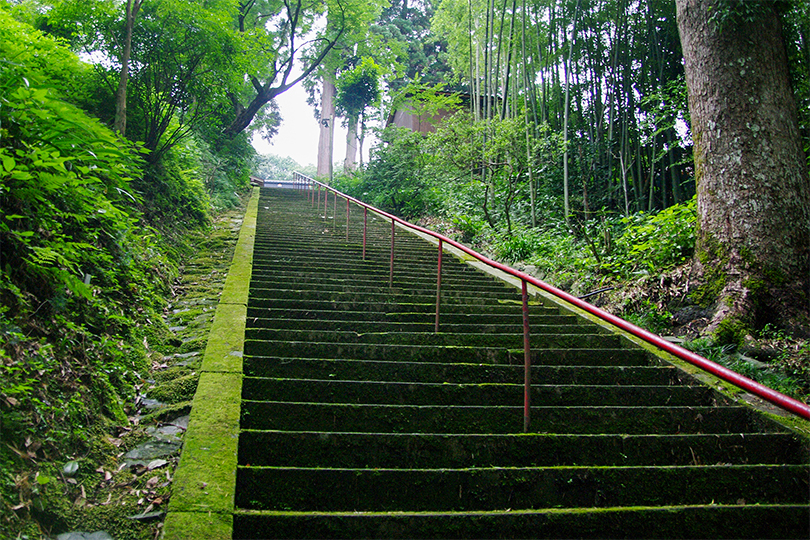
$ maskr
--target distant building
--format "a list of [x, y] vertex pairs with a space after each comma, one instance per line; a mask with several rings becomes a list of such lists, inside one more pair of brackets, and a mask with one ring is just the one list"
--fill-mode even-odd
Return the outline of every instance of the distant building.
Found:
[[[386, 127], [393, 125], [400, 127], [404, 127], [422, 133], [428, 133], [435, 132], [438, 125], [458, 111], [452, 110], [441, 109], [434, 115], [416, 114], [413, 108], [406, 99], [403, 105], [392, 111], [389, 115], [386, 122]], [[437, 91], [436, 95], [452, 96], [454, 95], [460, 97], [460, 106], [461, 110], [466, 112], [470, 111], [472, 99], [468, 93], [443, 91]], [[484, 99], [481, 97], [481, 106], [480, 110], [484, 111]]]

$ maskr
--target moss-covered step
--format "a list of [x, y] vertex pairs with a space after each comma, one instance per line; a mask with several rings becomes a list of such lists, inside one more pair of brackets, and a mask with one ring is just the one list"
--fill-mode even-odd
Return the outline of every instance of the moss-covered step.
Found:
[[[316, 301], [347, 302], [357, 302], [364, 298], [368, 299], [369, 303], [376, 304], [383, 302], [394, 302], [435, 304], [436, 295], [435, 290], [397, 288], [396, 290], [385, 287], [380, 287], [373, 290], [365, 290], [361, 288], [345, 287], [338, 289], [332, 289], [325, 287], [318, 287], [310, 289], [300, 288], [283, 289], [271, 288], [260, 288], [251, 286], [251, 297], [257, 300], [270, 299], [284, 300], [295, 299], [301, 302]], [[500, 300], [516, 303], [520, 297], [511, 291], [487, 292], [460, 291], [445, 287], [442, 292], [441, 300], [443, 304], [458, 303], [472, 306], [487, 305]]]
[[[336, 404], [308, 402], [243, 401], [241, 425], [242, 429], [259, 429], [351, 432], [372, 433], [378, 432], [403, 433], [520, 433], [523, 428], [523, 406], [455, 406]], [[767, 423], [748, 408], [723, 406], [705, 407], [539, 407], [532, 407], [531, 432], [546, 433], [592, 434], [599, 433], [627, 434], [728, 433], [753, 431], [758, 422]], [[310, 400], [318, 400], [314, 394]]]
[[[248, 356], [243, 359], [245, 376], [285, 378], [422, 382], [477, 383], [481, 382], [522, 384], [524, 380], [524, 365], [509, 365], [414, 362], [404, 362], [369, 360], [289, 358]], [[672, 366], [552, 366], [534, 365], [531, 371], [532, 379], [536, 384], [559, 385], [577, 384], [592, 385], [664, 385], [681, 383], [681, 372]]]
[[[304, 257], [293, 254], [276, 253], [265, 257], [257, 256], [257, 263], [253, 270], [256, 276], [279, 274], [281, 270], [287, 269], [308, 277], [356, 275], [367, 279], [377, 278], [382, 281], [389, 279], [390, 267], [390, 260], [362, 260], [362, 253], [356, 253], [349, 259], [340, 258], [340, 254], [332, 253], [319, 257]], [[414, 282], [430, 282], [436, 278], [438, 263], [417, 265], [401, 260], [394, 259], [394, 279], [402, 279], [403, 283]], [[442, 273], [442, 281], [450, 284], [457, 283], [480, 283], [486, 285], [497, 283], [492, 277], [466, 266], [452, 265], [445, 267], [443, 262]]]
[[[331, 343], [383, 344], [441, 347], [455, 347], [466, 346], [515, 349], [523, 347], [524, 337], [522, 333], [453, 333], [443, 332], [435, 333], [394, 331], [390, 332], [370, 332], [362, 333], [357, 330], [346, 331], [319, 329], [298, 329], [246, 328], [245, 338], [250, 340]], [[535, 333], [530, 335], [530, 342], [532, 349], [574, 348], [578, 349], [621, 348], [621, 341], [619, 336], [608, 334], [582, 333], [563, 333], [559, 332]], [[564, 326], [557, 329], [564, 331]]]
[[[390, 244], [381, 249], [367, 246], [365, 257], [363, 260], [362, 244], [352, 242], [348, 244], [344, 242], [315, 243], [307, 242], [304, 235], [297, 238], [287, 238], [274, 242], [264, 242], [257, 245], [256, 254], [263, 262], [261, 269], [274, 263], [287, 262], [294, 264], [313, 262], [319, 268], [325, 268], [324, 260], [334, 259], [338, 265], [347, 264], [360, 264], [385, 269], [390, 262]], [[438, 268], [438, 250], [434, 247], [428, 252], [419, 252], [395, 247], [394, 265], [400, 267], [408, 273], [415, 269]], [[466, 265], [449, 255], [443, 254], [442, 261], [443, 271], [447, 271], [449, 275], [453, 274], [475, 276], [488, 279], [490, 283], [496, 283], [492, 278]]]
[[[347, 381], [331, 379], [291, 379], [246, 377], [243, 381], [242, 399], [300, 402], [310, 400], [314, 396], [323, 403], [407, 404], [412, 405], [519, 405], [523, 404], [524, 384], [487, 383], [469, 384], [396, 382], [388, 381]], [[713, 391], [705, 386], [624, 386], [608, 385], [590, 386], [578, 384], [574, 385], [533, 385], [531, 391], [531, 403], [536, 406], [630, 406], [634, 405], [657, 406], [704, 406], [712, 404], [715, 398]]]
[[[375, 276], [359, 276], [355, 275], [339, 276], [334, 274], [318, 275], [302, 274], [301, 272], [291, 273], [280, 269], [275, 272], [254, 272], [252, 284], [265, 288], [294, 288], [291, 286], [310, 286], [314, 288], [324, 287], [332, 289], [343, 287], [354, 287], [364, 289], [368, 288], [381, 287], [389, 288], [388, 281], [388, 269]], [[452, 290], [480, 291], [519, 294], [514, 287], [490, 279], [477, 282], [470, 280], [460, 280], [456, 283], [450, 283]], [[396, 291], [422, 289], [436, 291], [436, 274], [427, 274], [421, 279], [406, 280], [399, 276]], [[443, 285], [447, 284], [443, 279]]]
[[236, 507], [255, 510], [342, 511], [490, 511], [510, 508], [533, 509], [562, 507], [573, 508], [717, 504], [806, 504], [809, 489], [810, 465], [731, 465], [723, 464], [704, 466], [617, 467], [543, 467], [436, 469], [381, 469], [238, 467]]
[[[257, 323], [261, 320], [281, 319], [296, 321], [305, 320], [334, 321], [375, 321], [435, 323], [435, 305], [433, 311], [412, 312], [402, 311], [378, 311], [364, 310], [346, 311], [331, 309], [322, 310], [306, 308], [249, 307], [247, 313], [248, 321], [251, 326], [264, 326]], [[471, 327], [478, 325], [510, 325], [522, 328], [522, 313], [515, 309], [509, 309], [510, 313], [496, 314], [488, 314], [484, 318], [480, 314], [460, 313], [442, 313], [440, 317], [440, 325], [465, 325]], [[571, 315], [560, 315], [556, 309], [539, 306], [532, 306], [529, 319], [532, 327], [536, 325], [574, 325], [595, 328], [595, 325]]]
[[[350, 300], [343, 299], [336, 297], [331, 300], [306, 300], [296, 297], [280, 299], [250, 298], [249, 307], [255, 308], [300, 309], [350, 311], [358, 311], [367, 310], [385, 312], [419, 312], [435, 315], [435, 295], [429, 299], [420, 297], [410, 298], [405, 302], [405, 297], [400, 297], [395, 303], [392, 297], [386, 298], [382, 294], [375, 302], [365, 301], [361, 298]], [[497, 304], [467, 304], [455, 302], [441, 302], [441, 316], [453, 314], [465, 314], [481, 317], [493, 315], [512, 315], [516, 313], [521, 314], [520, 301], [502, 301]], [[536, 303], [532, 303], [529, 308], [530, 312], [536, 309], [541, 313], [546, 313], [545, 309]], [[427, 300], [421, 303], [416, 300]]]
[[381, 513], [348, 512], [342, 513], [274, 512], [239, 511], [234, 517], [234, 539], [318, 538], [323, 539], [349, 538], [412, 539], [422, 538], [443, 539], [476, 538], [656, 538], [685, 539], [704, 538], [733, 539], [810, 538], [810, 508], [806, 505], [725, 505], [708, 504], [688, 507], [640, 507], [587, 510], [583, 509], [553, 509], [537, 511], [514, 510], [509, 508], [496, 512], [427, 512], [421, 513], [403, 512]]
[[810, 462], [810, 447], [803, 441], [788, 433], [755, 433], [648, 435], [602, 434], [581, 435], [559, 434], [505, 434], [493, 435], [356, 433], [244, 430], [240, 436], [239, 462], [255, 466], [335, 468], [398, 468], [405, 469], [549, 466], [662, 466], [710, 464], [781, 464], [804, 465]]
[[[256, 302], [248, 307], [248, 318], [255, 318], [303, 320], [308, 319], [327, 320], [351, 320], [366, 321], [383, 320], [395, 322], [426, 322], [435, 323], [435, 304], [380, 305], [378, 311], [363, 303], [357, 309], [337, 309], [341, 307], [332, 303], [320, 306], [306, 305], [295, 307], [273, 306], [271, 302]], [[518, 306], [502, 305], [498, 311], [488, 309], [486, 313], [478, 312], [467, 312], [453, 309], [449, 310], [441, 309], [440, 323], [473, 325], [486, 324], [512, 325], [522, 329], [522, 314]], [[533, 305], [529, 314], [530, 325], [567, 325], [572, 324], [589, 326], [597, 331], [598, 327], [587, 321], [578, 320], [570, 315], [560, 315], [556, 309]]]
[[[395, 287], [389, 287], [387, 283], [380, 283], [376, 285], [356, 286], [348, 283], [311, 285], [304, 283], [291, 283], [283, 284], [283, 288], [273, 285], [269, 286], [265, 283], [253, 281], [251, 285], [251, 295], [258, 299], [269, 298], [285, 299], [294, 296], [305, 299], [311, 298], [317, 300], [328, 298], [353, 298], [359, 295], [370, 295], [370, 299], [379, 296], [406, 302], [430, 303], [435, 302], [436, 294], [436, 287], [434, 282], [430, 287], [410, 287], [398, 281]], [[504, 289], [497, 291], [477, 290], [473, 288], [461, 289], [443, 286], [441, 296], [442, 301], [468, 304], [473, 305], [489, 303], [494, 300], [517, 301], [520, 297], [516, 292]]]
[[[435, 329], [435, 321], [429, 321], [425, 316], [419, 321], [392, 321], [385, 318], [374, 320], [358, 320], [348, 316], [341, 318], [326, 319], [264, 318], [256, 316], [250, 321], [249, 328], [260, 329], [311, 331], [351, 331], [363, 334], [376, 332], [399, 333], [433, 333]], [[522, 340], [522, 327], [515, 324], [490, 324], [484, 318], [479, 324], [456, 324], [445, 322], [440, 324], [440, 332], [447, 334], [507, 334], [520, 333]], [[530, 334], [537, 335], [557, 333], [568, 334], [585, 334], [595, 332], [597, 329], [590, 325], [580, 324], [557, 325], [553, 324], [530, 324]]]
[[[440, 348], [429, 346], [406, 345], [334, 343], [291, 342], [283, 341], [273, 342], [267, 341], [247, 340], [245, 344], [245, 354], [251, 356], [268, 356], [298, 358], [359, 359], [416, 362], [472, 363], [489, 364], [523, 365], [525, 352], [521, 349], [489, 348], [460, 346]], [[645, 351], [633, 349], [570, 349], [532, 349], [531, 356], [533, 365], [608, 366], [641, 366], [650, 365], [651, 360]]]
[[[389, 344], [327, 343], [251, 340], [245, 340], [245, 354], [252, 356], [268, 356], [298, 358], [361, 359], [417, 362], [415, 361], [458, 363], [509, 364], [523, 365], [524, 350], [503, 348], [466, 346], [450, 346], [440, 347], [428, 345]], [[636, 366], [647, 365], [651, 362], [644, 351], [625, 349], [592, 349], [586, 348], [570, 349], [533, 349], [532, 354], [532, 363], [540, 365], [615, 365]]]

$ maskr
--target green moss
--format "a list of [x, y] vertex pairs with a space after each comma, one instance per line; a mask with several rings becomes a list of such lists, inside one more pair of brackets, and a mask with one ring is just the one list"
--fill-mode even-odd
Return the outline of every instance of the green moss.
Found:
[[715, 303], [727, 284], [727, 276], [723, 270], [728, 262], [728, 255], [716, 239], [708, 234], [703, 234], [703, 239], [696, 248], [696, 255], [704, 270], [703, 281], [695, 291], [690, 294], [690, 300], [704, 308], [708, 308]]
[[734, 317], [730, 317], [721, 321], [714, 335], [716, 340], [719, 345], [732, 345], [739, 346], [743, 344], [745, 336], [751, 333], [749, 326], [739, 319]]
[[[789, 279], [787, 275], [779, 268], [769, 265], [763, 269], [763, 272], [766, 282], [774, 286], [779, 287], [783, 287], [789, 283]], [[763, 288], [765, 286], [763, 283]]]
[[174, 366], [163, 370], [152, 373], [152, 377], [157, 384], [161, 384], [188, 375], [193, 371], [190, 367], [184, 366]]
[[193, 373], [166, 382], [149, 391], [148, 395], [151, 399], [155, 399], [163, 403], [173, 404], [185, 401], [190, 401], [193, 397], [197, 387], [198, 381], [198, 376]]
[[228, 540], [232, 537], [233, 517], [230, 513], [226, 514], [191, 512], [173, 512], [168, 515], [164, 524], [164, 538], [168, 540], [197, 540], [203, 538], [211, 540]]
[[143, 416], [141, 420], [142, 424], [149, 424], [159, 422], [164, 422], [190, 413], [192, 406], [192, 401], [185, 401], [169, 405], [163, 408], [158, 409], [148, 414]]

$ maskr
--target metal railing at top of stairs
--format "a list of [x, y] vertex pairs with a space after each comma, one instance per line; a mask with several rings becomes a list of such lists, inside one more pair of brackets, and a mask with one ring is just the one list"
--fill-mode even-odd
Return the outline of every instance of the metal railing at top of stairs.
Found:
[[389, 284], [393, 284], [394, 262], [394, 231], [396, 224], [430, 236], [438, 240], [438, 263], [435, 332], [439, 331], [442, 255], [445, 244], [449, 244], [490, 267], [497, 269], [520, 280], [523, 304], [524, 348], [524, 431], [528, 431], [530, 420], [530, 377], [531, 361], [529, 343], [528, 304], [527, 283], [532, 285], [577, 307], [628, 333], [764, 400], [810, 421], [810, 406], [774, 390], [647, 331], [534, 277], [492, 260], [457, 242], [440, 234], [408, 222], [347, 195], [325, 184], [295, 171], [294, 180], [299, 188], [310, 192], [311, 201], [315, 204], [316, 192], [319, 209], [320, 205], [320, 192], [324, 190], [324, 210], [326, 210], [328, 192], [333, 192], [334, 212], [337, 212], [337, 198], [346, 199], [346, 233], [348, 241], [350, 202], [364, 208], [363, 257], [365, 261], [367, 222], [367, 214], [369, 210], [391, 221], [392, 227]]

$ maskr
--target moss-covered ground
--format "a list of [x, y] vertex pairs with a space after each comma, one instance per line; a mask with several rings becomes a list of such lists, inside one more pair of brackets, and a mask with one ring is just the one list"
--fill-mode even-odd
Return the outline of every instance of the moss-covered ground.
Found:
[[[45, 453], [34, 438], [13, 447], [4, 444], [0, 456], [0, 538], [21, 539], [55, 538], [59, 534], [70, 531], [104, 531], [117, 540], [144, 540], [159, 537], [166, 508], [171, 498], [174, 472], [178, 459], [178, 449], [197, 384], [207, 338], [240, 230], [245, 209], [244, 204], [218, 216], [208, 229], [198, 231], [185, 241], [194, 248], [185, 260], [166, 300], [162, 321], [156, 322], [154, 331], [145, 335], [160, 334], [160, 338], [144, 338], [149, 365], [133, 389], [133, 398], [123, 398], [124, 418], [74, 427], [84, 432], [87, 443], [78, 447], [70, 444], [70, 453], [59, 451], [59, 441], [55, 441]], [[170, 454], [128, 461], [127, 453], [154, 439], [160, 427], [167, 433], [160, 436], [172, 442], [162, 443]]]

